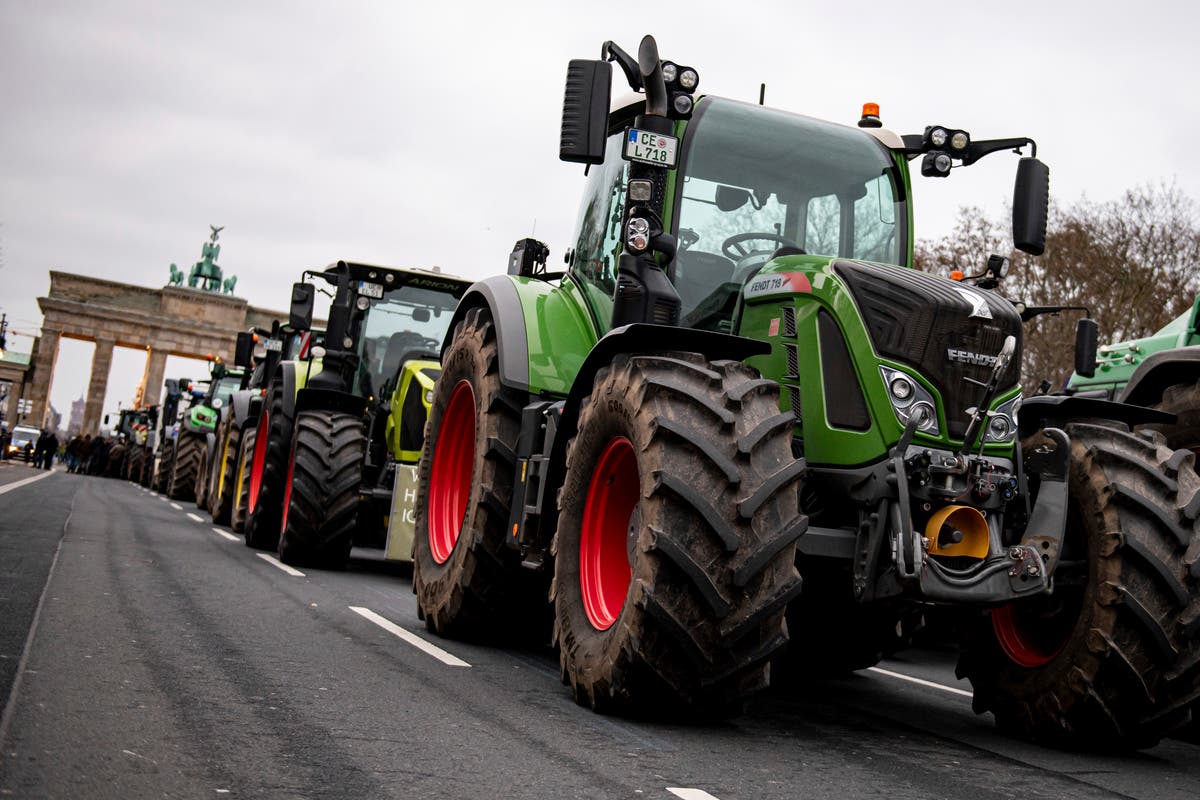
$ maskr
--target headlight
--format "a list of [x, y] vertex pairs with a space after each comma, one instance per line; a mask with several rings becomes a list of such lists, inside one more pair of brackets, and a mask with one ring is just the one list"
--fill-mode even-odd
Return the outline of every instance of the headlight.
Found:
[[948, 136], [947, 132], [941, 128], [935, 128], [929, 132], [929, 142], [935, 147], [940, 148], [944, 146], [947, 140]]
[[999, 443], [1011, 442], [1015, 439], [1018, 426], [1018, 413], [1023, 399], [1019, 395], [999, 405], [989, 416], [985, 430], [984, 442]]
[[678, 72], [677, 66], [675, 64], [667, 62], [662, 64], [662, 72], [664, 80], [667, 83], [675, 82]]
[[681, 87], [687, 90], [691, 90], [695, 88], [698, 82], [698, 75], [693, 69], [685, 68], [679, 74], [679, 82]]
[[883, 366], [879, 367], [885, 384], [888, 388], [888, 397], [898, 420], [903, 425], [907, 425], [910, 419], [917, 419], [917, 431], [932, 435], [938, 435], [940, 430], [938, 425], [936, 405], [932, 395], [910, 376], [899, 370]]
[[969, 143], [969, 139], [968, 134], [962, 131], [957, 131], [952, 136], [950, 140], [950, 145], [953, 150], [958, 151], [962, 151], [966, 149]]

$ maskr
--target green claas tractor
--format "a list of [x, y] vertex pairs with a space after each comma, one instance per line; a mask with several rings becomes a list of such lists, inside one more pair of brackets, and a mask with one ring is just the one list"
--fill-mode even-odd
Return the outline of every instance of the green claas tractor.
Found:
[[[1126, 426], [1170, 419], [1158, 412], [1091, 398], [1022, 398], [1019, 376], [1022, 322], [1011, 304], [992, 292], [913, 270], [909, 161], [920, 158], [922, 175], [940, 178], [993, 152], [1035, 147], [1029, 138], [981, 140], [942, 125], [905, 137], [882, 128], [876, 107], [867, 106], [857, 128], [697, 93], [697, 70], [662, 59], [648, 36], [635, 59], [608, 42], [600, 60], [570, 62], [559, 157], [589, 164], [576, 237], [563, 274], [546, 271], [546, 245], [523, 239], [511, 255], [509, 274], [478, 282], [462, 297], [445, 341], [419, 470], [414, 567], [419, 613], [432, 631], [483, 637], [541, 619], [531, 587], [549, 584], [562, 675], [578, 702], [606, 712], [726, 712], [771, 680], [871, 665], [907, 610], [931, 604], [975, 610], [958, 670], [974, 684], [975, 709], [1028, 736], [1114, 746], [1144, 746], [1181, 722], [1200, 687], [1198, 575], [1200, 487], [1189, 452], [1172, 452]], [[1044, 249], [1049, 170], [1034, 156], [1018, 161], [1013, 226], [1015, 245], [1035, 255]], [[639, 95], [609, 106], [612, 61]]]
[[[245, 540], [248, 547], [277, 548], [281, 560], [291, 564], [335, 568], [344, 566], [353, 545], [381, 547], [394, 556], [408, 558], [411, 550], [411, 504], [415, 486], [415, 462], [421, 448], [425, 419], [438, 369], [437, 352], [455, 307], [470, 281], [436, 272], [412, 269], [391, 269], [339, 261], [326, 270], [303, 275], [333, 288], [328, 323], [322, 346], [310, 346], [302, 358], [280, 363], [267, 383], [266, 401], [258, 421], [251, 470]], [[310, 328], [316, 285], [302, 281], [294, 285], [289, 326], [299, 331]]]

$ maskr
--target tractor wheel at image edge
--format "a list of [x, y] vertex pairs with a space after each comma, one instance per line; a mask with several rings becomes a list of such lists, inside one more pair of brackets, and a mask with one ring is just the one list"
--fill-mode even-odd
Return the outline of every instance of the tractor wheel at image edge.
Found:
[[779, 411], [778, 385], [739, 361], [709, 361], [693, 353], [621, 356], [597, 374], [591, 395], [582, 406], [577, 435], [570, 441], [554, 546], [555, 641], [559, 647], [562, 677], [579, 703], [600, 711], [639, 714], [682, 711], [708, 717], [739, 712], [745, 700], [768, 684], [770, 658], [788, 641], [784, 610], [802, 587], [795, 565], [795, 542], [808, 526], [797, 501], [805, 465], [790, 450], [795, 417]]
[[358, 519], [366, 439], [361, 416], [324, 410], [306, 410], [297, 415], [284, 491], [279, 556], [285, 564], [332, 569], [343, 569], [350, 554]]
[[221, 525], [229, 524], [234, 500], [234, 492], [238, 465], [237, 461], [242, 434], [240, 430], [231, 424], [229, 430], [218, 445], [216, 452], [220, 461], [215, 465], [216, 483], [209, 490], [209, 510], [214, 524]]
[[275, 550], [278, 546], [287, 468], [292, 436], [292, 422], [284, 412], [282, 388], [276, 382], [270, 391], [267, 406], [260, 417], [250, 471], [250, 481], [247, 516], [244, 528], [245, 544], [250, 547], [265, 550]]
[[201, 446], [195, 480], [195, 503], [197, 508], [207, 510], [210, 485], [210, 458], [207, 446]]
[[232, 504], [230, 514], [229, 525], [234, 532], [240, 533], [244, 531], [249, 499], [250, 473], [253, 461], [257, 429], [257, 425], [246, 429], [239, 442], [235, 459], [234, 483], [231, 492]]
[[1200, 485], [1189, 450], [1168, 450], [1159, 434], [1076, 423], [1066, 428], [1071, 440], [1068, 523], [1052, 595], [1020, 601], [991, 611], [970, 627], [957, 674], [972, 680], [976, 713], [992, 711], [1000, 728], [1019, 735], [1060, 745], [1119, 751], [1150, 746], [1188, 718], [1188, 705], [1200, 696], [1200, 535], [1196, 531], [1200, 507]]
[[498, 633], [522, 635], [533, 633], [545, 604], [545, 582], [520, 566], [518, 552], [504, 544], [514, 481], [522, 399], [501, 385], [498, 372], [498, 352], [494, 324], [485, 309], [471, 309], [456, 328], [435, 387], [424, 448], [419, 463], [419, 484], [415, 507], [413, 584], [419, 612], [429, 630], [446, 636], [481, 637]]
[[1145, 427], [1159, 431], [1165, 436], [1167, 446], [1172, 449], [1187, 449], [1200, 456], [1200, 383], [1170, 386], [1166, 388], [1160, 401], [1150, 407], [1178, 415], [1175, 425], [1153, 425]]
[[167, 486], [167, 498], [175, 500], [190, 500], [194, 498], [197, 469], [201, 458], [204, 441], [199, 437], [181, 432], [176, 442], [176, 451], [172, 460], [170, 475]]
[[144, 467], [145, 455], [143, 448], [139, 446], [133, 446], [129, 451], [127, 462], [126, 477], [129, 481], [141, 484], [142, 480], [142, 472]]
[[159, 456], [155, 465], [152, 490], [159, 493], [166, 493], [173, 461], [174, 449], [174, 440], [167, 440], [162, 443]]

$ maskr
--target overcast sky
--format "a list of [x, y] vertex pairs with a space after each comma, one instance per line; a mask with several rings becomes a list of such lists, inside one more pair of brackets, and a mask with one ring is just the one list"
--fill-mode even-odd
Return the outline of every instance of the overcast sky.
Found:
[[[476, 278], [503, 272], [512, 243], [535, 229], [559, 260], [574, 227], [582, 169], [556, 160], [563, 77], [569, 58], [595, 58], [607, 38], [634, 53], [642, 33], [655, 34], [663, 57], [697, 67], [703, 91], [754, 101], [765, 81], [767, 105], [853, 124], [864, 101], [879, 102], [885, 126], [905, 134], [935, 123], [964, 128], [978, 138], [1029, 135], [1051, 170], [1051, 192], [1056, 201], [1109, 200], [1146, 181], [1175, 181], [1187, 195], [1200, 199], [1200, 159], [1193, 141], [1200, 117], [1194, 91], [1199, 13], [1194, 3], [1163, 0], [1017, 3], [773, 2], [574, 3], [562, 2], [115, 3], [77, 2], [4, 3], [0, 8], [0, 303], [15, 331], [35, 332], [41, 321], [35, 298], [48, 290], [50, 268], [160, 287], [172, 261], [185, 268], [198, 259], [209, 224], [223, 225], [221, 265], [250, 303], [282, 309], [298, 272], [344, 258], [395, 266], [432, 266]], [[1010, 200], [1015, 158], [998, 154], [943, 181], [915, 180], [917, 236], [932, 239], [950, 231], [958, 206], [975, 204], [998, 216]], [[51, 399], [64, 413], [87, 382], [88, 356], [66, 348]], [[105, 407], [128, 400], [141, 371], [135, 356], [121, 355]], [[10, 349], [28, 350], [31, 339], [10, 335]]]

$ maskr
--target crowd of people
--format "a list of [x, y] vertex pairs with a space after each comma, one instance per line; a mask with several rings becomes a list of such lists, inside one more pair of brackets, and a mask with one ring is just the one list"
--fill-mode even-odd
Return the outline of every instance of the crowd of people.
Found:
[[22, 458], [25, 463], [35, 469], [49, 470], [56, 460], [66, 466], [68, 472], [95, 475], [104, 474], [108, 467], [113, 448], [120, 443], [116, 437], [81, 435], [77, 434], [64, 444], [53, 431], [42, 430], [36, 441], [29, 441], [15, 454], [9, 453], [10, 434], [6, 431], [0, 432], [0, 458]]

